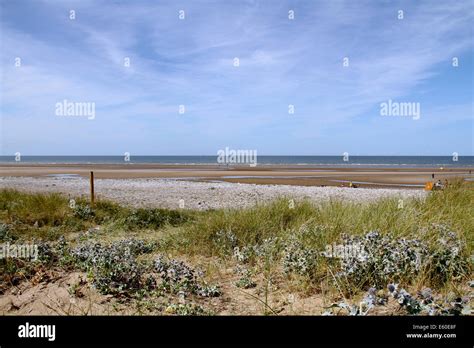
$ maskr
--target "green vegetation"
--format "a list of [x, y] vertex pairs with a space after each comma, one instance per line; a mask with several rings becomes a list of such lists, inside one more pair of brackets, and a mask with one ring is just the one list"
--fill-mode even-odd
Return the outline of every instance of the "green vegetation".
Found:
[[[466, 242], [468, 255], [472, 253], [474, 241], [474, 184], [456, 182], [444, 191], [434, 191], [424, 200], [412, 200], [403, 202], [403, 208], [399, 208], [399, 199], [386, 199], [366, 204], [333, 201], [315, 206], [308, 202], [297, 202], [292, 210], [285, 198], [271, 204], [243, 210], [225, 210], [213, 211], [203, 215], [194, 223], [183, 230], [182, 237], [191, 242], [187, 251], [212, 254], [223, 252], [214, 242], [219, 231], [231, 231], [237, 240], [237, 246], [257, 244], [269, 237], [286, 237], [303, 228], [319, 230], [312, 241], [304, 241], [314, 248], [324, 251], [324, 246], [338, 240], [341, 234], [360, 235], [375, 229], [383, 234], [391, 233], [397, 237], [415, 238], [422, 229], [430, 229], [433, 224], [447, 225]], [[423, 238], [435, 239], [435, 231]]]
[[[474, 238], [474, 184], [455, 181], [444, 190], [431, 192], [426, 199], [400, 201], [394, 197], [364, 204], [336, 201], [314, 204], [304, 200], [289, 205], [289, 197], [248, 209], [195, 212], [183, 210], [149, 209], [133, 209], [106, 201], [98, 201], [92, 209], [86, 200], [79, 198], [71, 205], [69, 198], [56, 194], [31, 194], [10, 190], [0, 190], [0, 242], [40, 241], [42, 259], [39, 264], [17, 260], [1, 260], [0, 265], [2, 275], [0, 292], [24, 279], [29, 279], [41, 268], [55, 266], [85, 270], [96, 288], [106, 294], [138, 295], [150, 290], [175, 294], [186, 293], [208, 297], [218, 296], [219, 288], [207, 286], [205, 280], [198, 280], [195, 271], [179, 261], [165, 261], [161, 256], [153, 263], [139, 258], [156, 255], [174, 255], [179, 257], [213, 259], [236, 267], [234, 286], [240, 291], [254, 288], [262, 294], [263, 314], [276, 313], [267, 302], [274, 282], [285, 283], [286, 288], [305, 294], [320, 293], [347, 298], [373, 287], [383, 289], [388, 283], [398, 283], [418, 288], [429, 286], [440, 291], [448, 290], [460, 293], [462, 285], [472, 278], [472, 261]], [[352, 250], [364, 250], [367, 255], [350, 255], [341, 259], [324, 253], [338, 245], [350, 246]], [[137, 242], [123, 240], [132, 236], [143, 239], [139, 252], [127, 254], [124, 250]], [[167, 308], [174, 313], [193, 313], [194, 304], [176, 305]]]
[[[97, 225], [108, 226], [112, 229], [124, 231], [132, 231], [142, 229], [158, 229], [166, 225], [175, 226], [191, 220], [194, 214], [190, 212], [161, 209], [134, 209], [123, 207], [115, 203], [107, 201], [98, 201], [92, 209], [83, 198], [75, 199], [73, 206], [68, 198], [58, 194], [24, 193], [14, 190], [0, 190], [0, 221], [9, 228], [11, 238], [28, 240], [37, 239], [53, 241], [69, 234], [84, 231]], [[3, 231], [0, 227], [0, 238]]]

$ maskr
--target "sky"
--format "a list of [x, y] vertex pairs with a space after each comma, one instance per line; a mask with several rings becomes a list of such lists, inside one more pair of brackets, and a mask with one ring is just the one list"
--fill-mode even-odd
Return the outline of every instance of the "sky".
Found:
[[[248, 1], [243, 0], [211, 1], [192, 0], [128, 1], [85, 0], [77, 1], [45, 0], [0, 0], [0, 155], [117, 155], [213, 155], [224, 148], [257, 150], [260, 155], [377, 155], [474, 155], [474, 41], [473, 37], [474, 5], [473, 0], [413, 1], [364, 0]], [[419, 106], [419, 118], [411, 114], [386, 116], [381, 114], [381, 103], [389, 103]], [[70, 102], [94, 104], [94, 118], [77, 112], [70, 114], [58, 114], [57, 103]]]

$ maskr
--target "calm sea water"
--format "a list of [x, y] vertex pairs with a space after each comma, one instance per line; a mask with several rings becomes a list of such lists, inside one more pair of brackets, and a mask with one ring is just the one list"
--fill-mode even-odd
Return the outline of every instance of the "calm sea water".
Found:
[[[381, 166], [404, 167], [474, 167], [474, 156], [459, 156], [455, 162], [452, 156], [350, 156], [348, 161], [344, 161], [342, 156], [258, 156], [257, 161], [259, 165], [307, 165], [330, 166]], [[55, 164], [67, 163], [88, 164], [117, 164], [126, 163], [123, 156], [21, 156], [21, 163], [32, 163]], [[217, 164], [217, 156], [132, 156], [130, 158], [130, 163], [178, 164]], [[15, 156], [0, 156], [0, 163], [15, 163]]]

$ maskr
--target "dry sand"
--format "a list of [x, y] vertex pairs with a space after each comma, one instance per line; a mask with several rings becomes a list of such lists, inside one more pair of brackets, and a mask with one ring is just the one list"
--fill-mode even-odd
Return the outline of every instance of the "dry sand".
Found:
[[432, 180], [431, 175], [435, 173], [435, 179], [445, 180], [455, 177], [474, 177], [468, 173], [470, 169], [474, 172], [474, 168], [401, 168], [363, 167], [296, 166], [270, 165], [260, 165], [254, 168], [241, 166], [231, 167], [212, 165], [173, 165], [151, 164], [39, 164], [20, 163], [16, 164], [0, 164], [0, 176], [13, 176], [42, 177], [50, 175], [71, 174], [88, 177], [90, 171], [94, 171], [95, 177], [101, 179], [163, 178], [175, 178], [199, 181], [216, 181], [264, 184], [278, 184], [302, 186], [339, 186], [350, 181], [356, 182], [362, 187], [399, 187], [404, 184], [406, 187], [421, 188], [425, 182]]

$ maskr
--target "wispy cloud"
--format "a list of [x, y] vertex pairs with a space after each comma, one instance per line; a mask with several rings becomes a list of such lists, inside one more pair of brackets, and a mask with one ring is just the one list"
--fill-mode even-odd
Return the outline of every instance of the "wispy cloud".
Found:
[[[402, 1], [381, 4], [377, 1], [249, 1], [167, 1], [163, 2], [53, 1], [22, 0], [1, 3], [2, 124], [1, 154], [20, 152], [35, 154], [122, 154], [124, 146], [130, 152], [145, 154], [214, 154], [220, 147], [241, 145], [268, 154], [338, 154], [341, 148], [354, 153], [421, 153], [418, 142], [402, 147], [395, 141], [388, 142], [382, 134], [391, 133], [391, 139], [402, 138], [425, 122], [429, 131], [427, 139], [435, 139], [441, 135], [456, 142], [460, 152], [474, 154], [472, 134], [451, 127], [448, 135], [442, 130], [460, 120], [472, 127], [473, 40], [471, 24], [474, 18], [474, 7], [471, 1]], [[378, 105], [389, 98], [422, 103], [423, 115], [419, 123], [378, 118]], [[54, 115], [54, 104], [64, 99], [96, 102], [98, 116], [93, 121], [61, 119]], [[363, 137], [369, 133], [377, 139], [378, 147]], [[452, 57], [459, 57], [460, 67], [452, 68]], [[22, 59], [22, 67], [14, 67], [15, 56]], [[69, 20], [69, 10], [76, 10], [76, 20]], [[295, 115], [288, 114], [288, 104], [295, 105]], [[288, 10], [294, 10], [295, 20], [288, 19]], [[179, 105], [185, 105], [186, 113], [178, 114]], [[24, 7], [35, 8], [26, 17]], [[185, 10], [185, 20], [179, 18], [179, 10]], [[399, 9], [403, 10], [404, 19], [397, 19]], [[343, 67], [343, 57], [348, 57], [349, 66]], [[125, 58], [130, 60], [130, 67], [124, 67]], [[239, 58], [240, 66], [234, 66], [234, 58]], [[360, 132], [357, 138], [350, 132]]]

